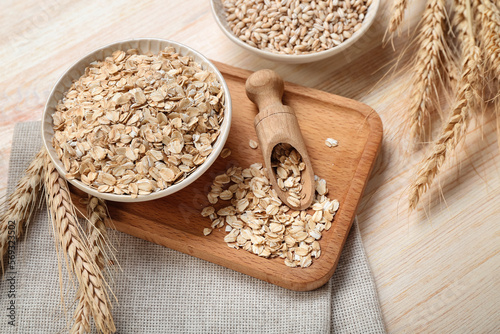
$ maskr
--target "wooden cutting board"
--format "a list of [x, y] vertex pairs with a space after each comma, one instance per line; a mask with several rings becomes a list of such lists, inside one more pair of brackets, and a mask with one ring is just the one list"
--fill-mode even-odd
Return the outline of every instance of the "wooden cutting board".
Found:
[[[203, 229], [210, 226], [211, 220], [200, 216], [201, 209], [209, 204], [206, 197], [215, 176], [225, 172], [230, 166], [237, 165], [245, 168], [256, 162], [262, 162], [261, 149], [251, 149], [248, 144], [250, 139], [257, 141], [253, 120], [258, 110], [247, 97], [245, 91], [245, 80], [253, 72], [214, 62], [226, 80], [232, 97], [233, 117], [230, 133], [226, 145], [233, 153], [225, 159], [220, 157], [203, 176], [186, 188], [172, 195], [151, 202], [129, 203], [108, 202], [109, 211], [117, 230], [149, 241], [223, 266], [288, 289], [300, 291], [312, 290], [325, 284], [333, 274], [349, 231], [360, 199], [374, 163], [382, 138], [382, 123], [376, 112], [365, 104], [335, 95], [289, 83], [285, 83], [284, 103], [295, 110], [312, 162], [315, 174], [327, 180], [330, 199], [336, 199], [341, 203], [330, 230], [324, 232], [320, 243], [322, 252], [320, 258], [314, 260], [309, 268], [288, 268], [281, 258], [269, 259], [261, 258], [246, 251], [229, 248], [223, 240], [226, 233], [223, 229], [216, 229], [208, 236], [203, 235]], [[340, 145], [330, 149], [324, 144], [327, 138], [337, 139]], [[73, 188], [75, 205], [79, 206], [80, 198], [87, 196]]]

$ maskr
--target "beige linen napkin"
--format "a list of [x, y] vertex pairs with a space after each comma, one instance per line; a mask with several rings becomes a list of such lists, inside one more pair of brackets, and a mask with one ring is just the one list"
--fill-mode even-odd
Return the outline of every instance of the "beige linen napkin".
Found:
[[[331, 333], [385, 333], [384, 326], [373, 280], [363, 247], [357, 223], [355, 221], [333, 278], [324, 286], [312, 292], [298, 292], [290, 291], [225, 268], [119, 232], [114, 232], [114, 243], [118, 248], [117, 258], [122, 268], [122, 272], [116, 272], [112, 287], [120, 304], [114, 303], [113, 314], [118, 333]], [[73, 313], [75, 291], [69, 282], [69, 290], [64, 290], [66, 309], [62, 309], [60, 292], [58, 263], [52, 231], [44, 204], [36, 213], [25, 237], [17, 242], [14, 274], [8, 273], [0, 283], [0, 333], [54, 333], [67, 332], [67, 324]], [[19, 123], [15, 129], [10, 161], [8, 190], [12, 191], [15, 184], [41, 145], [39, 122]], [[8, 323], [12, 318], [12, 301], [14, 301], [14, 327]]]

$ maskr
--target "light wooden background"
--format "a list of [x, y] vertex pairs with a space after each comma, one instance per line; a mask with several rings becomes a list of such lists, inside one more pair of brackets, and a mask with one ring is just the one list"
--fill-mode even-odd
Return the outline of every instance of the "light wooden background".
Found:
[[[434, 187], [416, 213], [408, 214], [404, 191], [415, 172], [415, 164], [421, 159], [423, 151], [409, 155], [401, 129], [401, 120], [408, 104], [404, 90], [409, 74], [404, 72], [384, 78], [387, 67], [398, 54], [390, 47], [382, 48], [381, 40], [386, 24], [388, 3], [384, 1], [377, 21], [367, 35], [346, 53], [321, 62], [303, 65], [282, 65], [258, 58], [233, 45], [219, 30], [212, 18], [207, 0], [175, 1], [171, 0], [139, 1], [2, 0], [0, 19], [0, 189], [5, 194], [6, 176], [13, 129], [16, 122], [40, 119], [43, 107], [52, 86], [67, 67], [91, 50], [114, 41], [137, 37], [155, 37], [171, 39], [190, 45], [212, 59], [250, 70], [273, 68], [289, 81], [362, 101], [377, 110], [384, 121], [385, 137], [381, 154], [358, 211], [361, 232], [376, 282], [388, 331], [394, 333], [491, 333], [500, 331], [500, 169], [500, 158], [493, 117], [488, 113], [478, 116], [478, 123], [471, 128], [467, 141], [439, 179], [440, 187]], [[414, 1], [407, 23], [413, 27], [421, 14], [423, 1]], [[394, 44], [399, 51], [405, 46], [403, 38]], [[402, 65], [408, 61], [408, 57], [402, 57]]]

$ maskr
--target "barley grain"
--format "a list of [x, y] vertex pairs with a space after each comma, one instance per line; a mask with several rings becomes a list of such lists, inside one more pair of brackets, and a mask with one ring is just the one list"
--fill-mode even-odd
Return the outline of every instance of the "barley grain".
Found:
[[[353, 33], [359, 29], [370, 5], [372, 0], [359, 0], [355, 2], [348, 0], [329, 0], [319, 3], [313, 2], [287, 1], [279, 2], [275, 1], [263, 2], [259, 0], [225, 0], [223, 3], [227, 22], [231, 31], [242, 41], [254, 47], [275, 53], [290, 54], [298, 55], [327, 50], [339, 45], [343, 41], [352, 37]], [[332, 32], [342, 36], [342, 40], [336, 40], [331, 36]], [[253, 13], [251, 20], [246, 19], [250, 12]]]

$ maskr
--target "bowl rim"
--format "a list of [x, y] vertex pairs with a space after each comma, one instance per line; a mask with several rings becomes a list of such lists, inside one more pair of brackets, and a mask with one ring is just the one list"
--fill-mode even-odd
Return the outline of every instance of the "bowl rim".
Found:
[[212, 14], [219, 27], [228, 38], [241, 47], [257, 54], [264, 58], [283, 61], [284, 62], [288, 61], [293, 62], [302, 63], [325, 59], [340, 53], [344, 51], [351, 46], [361, 38], [375, 21], [380, 4], [380, 0], [373, 0], [372, 3], [368, 9], [369, 21], [366, 21], [366, 16], [362, 23], [362, 27], [349, 38], [337, 46], [322, 51], [299, 55], [275, 53], [254, 47], [242, 41], [237, 37], [228, 29], [226, 27], [222, 21], [221, 17], [215, 7], [215, 1], [221, 2], [224, 0], [210, 0]]
[[[210, 60], [198, 51], [184, 44], [172, 40], [157, 38], [132, 38], [113, 42], [93, 50], [81, 57], [65, 70], [53, 86], [45, 104], [42, 116], [42, 121], [41, 132], [43, 145], [56, 169], [64, 179], [71, 183], [72, 185], [88, 194], [103, 199], [118, 202], [140, 202], [158, 199], [172, 194], [188, 186], [196, 180], [207, 171], [216, 160], [224, 147], [230, 132], [232, 117], [232, 102], [228, 86], [222, 74]], [[51, 108], [49, 104], [53, 100], [57, 90], [72, 70], [76, 70], [79, 67], [83, 66], [82, 62], [88, 58], [93, 56], [99, 52], [109, 50], [123, 50], [122, 46], [128, 43], [140, 43], [141, 41], [146, 42], [152, 42], [164, 43], [174, 47], [180, 54], [184, 48], [184, 53], [191, 53], [209, 67], [209, 69], [215, 73], [225, 92], [224, 118], [220, 133], [214, 145], [214, 149], [203, 163], [199, 166], [183, 180], [162, 190], [157, 191], [144, 195], [139, 195], [134, 198], [130, 195], [109, 193], [102, 193], [91, 187], [76, 179], [68, 179], [66, 176], [66, 171], [60, 160], [55, 154], [54, 149], [51, 143], [52, 135], [49, 139], [46, 129], [49, 123], [45, 121]], [[85, 69], [90, 63], [85, 63]]]

